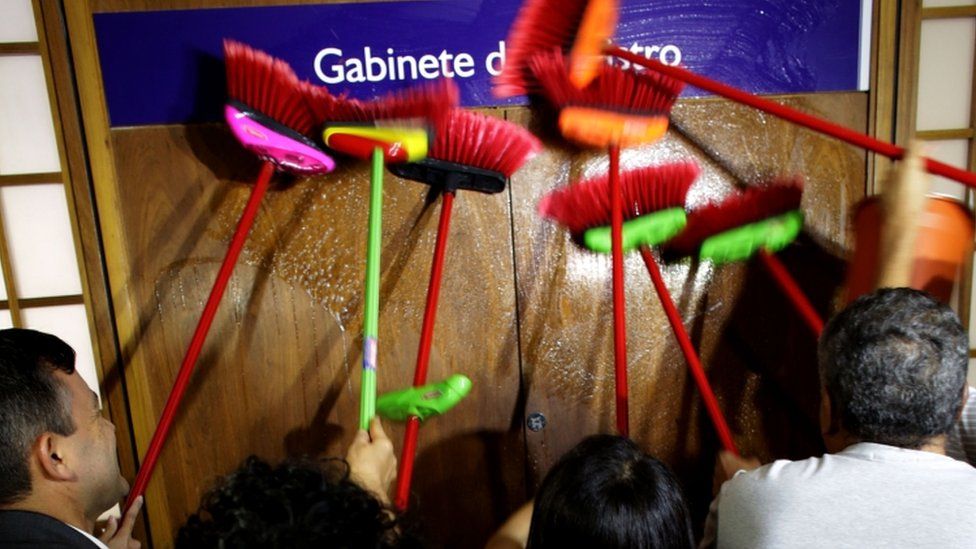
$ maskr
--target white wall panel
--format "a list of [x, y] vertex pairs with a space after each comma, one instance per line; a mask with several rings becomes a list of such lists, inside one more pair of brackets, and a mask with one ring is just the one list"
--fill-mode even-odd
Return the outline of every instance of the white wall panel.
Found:
[[39, 55], [0, 55], [0, 174], [59, 172], [60, 166], [42, 61]]
[[38, 41], [31, 0], [1, 0], [0, 5], [0, 42], [34, 42]]
[[96, 393], [100, 393], [97, 380], [93, 351], [85, 309], [83, 305], [50, 306], [49, 307], [27, 308], [21, 311], [25, 327], [53, 334], [65, 341], [76, 351], [76, 368], [84, 380]]
[[948, 129], [969, 127], [973, 72], [974, 48], [976, 44], [976, 18], [927, 20], [922, 22], [921, 41], [919, 60], [917, 130]]
[[61, 184], [40, 184], [0, 188], [0, 207], [3, 213], [14, 278], [20, 298], [80, 294], [82, 290], [64, 189]]
[[[931, 141], [924, 144], [926, 155], [943, 162], [967, 170], [969, 140], [963, 139], [957, 140], [949, 140]], [[931, 193], [951, 196], [960, 200], [965, 200], [965, 186], [953, 180], [933, 175]]]

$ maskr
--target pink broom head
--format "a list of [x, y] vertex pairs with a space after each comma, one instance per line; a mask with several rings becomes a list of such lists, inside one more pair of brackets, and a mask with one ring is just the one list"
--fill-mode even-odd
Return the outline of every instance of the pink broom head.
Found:
[[706, 239], [712, 236], [737, 227], [765, 219], [800, 208], [803, 188], [802, 178], [794, 177], [774, 180], [767, 185], [750, 187], [741, 193], [735, 194], [718, 203], [709, 204], [690, 212], [684, 230], [664, 245], [666, 252], [682, 255], [692, 255]]
[[656, 141], [666, 132], [670, 110], [685, 85], [680, 81], [652, 71], [639, 72], [602, 64], [596, 77], [590, 84], [581, 89], [574, 86], [569, 77], [564, 56], [557, 50], [536, 53], [529, 61], [529, 66], [541, 85], [542, 93], [550, 102], [561, 109], [559, 121], [560, 129], [566, 138], [586, 146], [603, 147], [613, 144], [623, 147]]
[[[630, 219], [664, 209], [684, 206], [688, 190], [700, 173], [698, 165], [693, 160], [639, 168], [622, 172], [620, 176], [623, 196], [624, 220]], [[608, 225], [611, 221], [608, 178], [604, 175], [561, 188], [547, 194], [538, 205], [539, 214], [564, 226], [575, 236], [591, 228]]]
[[457, 104], [459, 94], [456, 84], [451, 79], [442, 79], [435, 82], [400, 90], [374, 100], [365, 101], [332, 95], [325, 87], [307, 83], [303, 87], [304, 95], [314, 115], [314, 120], [317, 125], [340, 122], [367, 123], [385, 120], [423, 120], [431, 127], [436, 127], [442, 124], [444, 119]]
[[320, 149], [309, 136], [315, 125], [315, 118], [304, 97], [303, 85], [287, 63], [233, 40], [224, 40], [228, 94], [229, 98], [224, 110], [226, 121], [232, 133], [242, 146], [263, 160], [274, 164], [278, 169], [301, 175], [325, 174], [334, 168], [334, 161]]
[[455, 107], [440, 125], [434, 128], [435, 138], [432, 146], [428, 154], [429, 158], [497, 172], [507, 178], [512, 176], [522, 165], [541, 150], [541, 143], [532, 133], [518, 125], [496, 118]]
[[512, 26], [506, 42], [506, 61], [501, 73], [493, 78], [493, 92], [496, 97], [509, 97], [538, 92], [534, 76], [528, 66], [530, 58], [537, 52], [555, 49], [571, 53], [572, 79], [575, 85], [582, 87], [594, 78], [601, 58], [602, 49], [613, 35], [617, 21], [617, 0], [527, 0], [522, 6]]
[[254, 110], [303, 135], [311, 135], [315, 129], [316, 119], [313, 112], [304, 100], [304, 83], [300, 81], [290, 66], [285, 62], [237, 41], [224, 39], [224, 50], [228, 96], [233, 100], [239, 101]]

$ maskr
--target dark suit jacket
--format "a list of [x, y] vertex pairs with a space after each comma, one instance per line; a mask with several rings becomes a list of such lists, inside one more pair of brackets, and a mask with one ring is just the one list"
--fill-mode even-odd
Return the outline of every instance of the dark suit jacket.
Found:
[[3, 510], [0, 514], [0, 549], [22, 549], [30, 547], [45, 548], [78, 549], [93, 549], [98, 548], [93, 542], [66, 524], [54, 518], [42, 514], [25, 511]]

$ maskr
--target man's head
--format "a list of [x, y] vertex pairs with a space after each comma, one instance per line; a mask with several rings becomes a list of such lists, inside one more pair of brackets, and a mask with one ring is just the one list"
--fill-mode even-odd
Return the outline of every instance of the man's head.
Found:
[[821, 380], [827, 400], [829, 421], [825, 428], [828, 434], [842, 431], [853, 440], [878, 443], [907, 448], [920, 448], [951, 429], [962, 405], [968, 359], [968, 338], [954, 312], [922, 292], [906, 288], [882, 289], [859, 298], [827, 323], [819, 343], [819, 360]]
[[0, 331], [0, 507], [14, 507], [29, 499], [34, 506], [52, 505], [51, 514], [62, 512], [73, 505], [90, 521], [115, 503], [129, 488], [118, 470], [114, 426], [100, 414], [97, 398], [74, 369], [74, 350], [57, 337], [32, 330], [9, 329]]

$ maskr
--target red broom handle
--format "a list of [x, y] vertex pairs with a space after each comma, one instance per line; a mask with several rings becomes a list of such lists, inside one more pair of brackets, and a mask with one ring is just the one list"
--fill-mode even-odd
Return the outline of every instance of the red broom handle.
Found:
[[622, 242], [623, 200], [619, 174], [619, 162], [620, 150], [618, 145], [610, 145], [609, 150], [609, 176], [611, 199], [611, 219], [613, 294], [614, 338], [616, 417], [618, 434], [629, 437], [629, 421], [626, 338], [623, 257]]
[[643, 259], [670, 324], [686, 360], [691, 374], [700, 392], [707, 411], [723, 446], [726, 450], [738, 456], [739, 452], [735, 444], [729, 427], [719, 407], [716, 397], [704, 372], [700, 361], [664, 282], [657, 263], [650, 250], [647, 246], [642, 246], [640, 250]]
[[274, 164], [265, 161], [238, 224], [196, 328], [144, 459], [125, 503], [127, 511], [138, 496], [143, 495], [152, 474], [186, 390], [189, 384], [190, 378], [199, 356], [225, 289], [255, 218], [261, 201], [270, 183], [274, 170]]
[[[442, 205], [428, 288], [420, 341], [415, 368], [414, 386], [420, 386], [426, 383], [438, 301], [454, 196], [454, 192], [445, 192], [442, 196]], [[397, 509], [403, 511], [407, 509], [409, 501], [409, 494], [413, 472], [420, 421], [416, 416], [410, 416], [405, 431], [397, 479], [394, 502]]]
[[777, 257], [765, 250], [760, 250], [759, 255], [763, 263], [774, 279], [793, 304], [796, 309], [815, 336], [819, 337], [823, 329], [824, 322], [795, 280]]
[[[610, 46], [605, 49], [606, 53], [650, 69], [727, 98], [846, 142], [883, 155], [893, 159], [901, 159], [905, 152], [904, 148], [877, 139], [842, 126], [762, 98], [737, 88], [701, 76], [679, 67], [666, 65], [656, 60], [639, 56], [617, 46]], [[924, 166], [928, 172], [949, 178], [976, 189], [976, 174], [926, 157]]]

